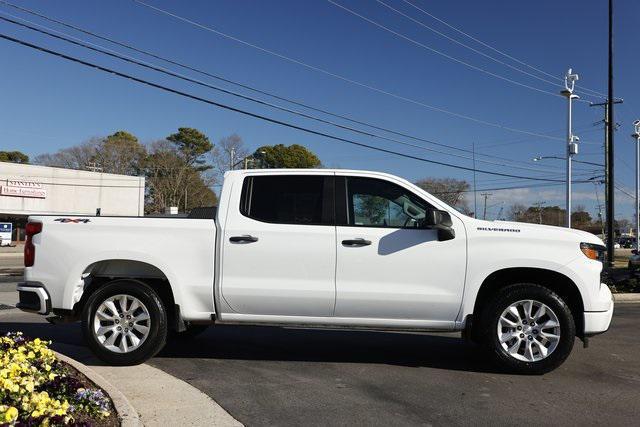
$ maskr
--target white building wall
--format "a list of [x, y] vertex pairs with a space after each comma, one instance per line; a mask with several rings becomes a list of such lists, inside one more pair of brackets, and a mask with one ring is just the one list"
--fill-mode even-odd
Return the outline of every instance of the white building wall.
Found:
[[[145, 181], [144, 177], [138, 177], [42, 166], [0, 162], [0, 189], [13, 183], [8, 181], [22, 181], [28, 183], [34, 183], [34, 187], [44, 190], [46, 194], [44, 198], [13, 196], [0, 194], [0, 214], [19, 215], [44, 214], [76, 214], [95, 215], [97, 208], [101, 208], [101, 215], [142, 216], [144, 213], [144, 203]], [[5, 193], [13, 190], [5, 189]]]

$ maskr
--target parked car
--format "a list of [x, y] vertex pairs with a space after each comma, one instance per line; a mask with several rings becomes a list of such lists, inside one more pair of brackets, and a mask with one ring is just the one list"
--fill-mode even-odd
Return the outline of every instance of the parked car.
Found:
[[628, 270], [633, 273], [637, 273], [640, 268], [640, 254], [638, 254], [637, 250], [634, 249], [629, 259], [628, 264]]
[[636, 241], [634, 237], [623, 237], [619, 239], [619, 244], [621, 248], [631, 248], [635, 247]]
[[464, 337], [484, 345], [503, 368], [520, 373], [545, 373], [560, 365], [570, 355], [576, 336], [583, 340], [608, 330], [614, 307], [610, 291], [600, 280], [604, 247], [602, 241], [592, 234], [573, 229], [521, 223], [477, 220], [462, 214], [410, 182], [388, 174], [345, 170], [234, 170], [226, 174], [214, 219], [30, 216], [25, 249], [25, 282], [18, 285], [21, 309], [54, 316], [53, 320], [80, 320], [87, 343], [97, 356], [111, 365], [139, 364], [157, 353], [164, 346], [168, 333], [195, 333], [207, 325], [234, 323], [427, 331], [462, 331]]

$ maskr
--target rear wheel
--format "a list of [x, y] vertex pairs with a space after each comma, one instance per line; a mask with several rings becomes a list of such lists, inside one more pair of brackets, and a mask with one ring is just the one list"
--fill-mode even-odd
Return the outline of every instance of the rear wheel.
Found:
[[571, 311], [562, 298], [548, 288], [535, 284], [515, 284], [502, 289], [489, 304], [484, 313], [482, 325], [484, 342], [499, 365], [509, 371], [526, 374], [541, 374], [551, 371], [563, 363], [571, 352], [575, 338], [575, 324]]
[[85, 304], [82, 315], [82, 328], [85, 339], [91, 349], [101, 360], [114, 365], [132, 365], [141, 363], [155, 355], [165, 345], [167, 330], [167, 318], [164, 306], [156, 292], [150, 287], [144, 283], [130, 280], [116, 280], [102, 286], [91, 295]]

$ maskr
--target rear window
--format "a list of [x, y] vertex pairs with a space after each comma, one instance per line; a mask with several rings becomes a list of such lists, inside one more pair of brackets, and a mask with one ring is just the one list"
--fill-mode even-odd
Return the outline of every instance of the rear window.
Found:
[[334, 225], [333, 192], [333, 176], [305, 175], [280, 175], [278, 176], [259, 176], [249, 177], [244, 180], [240, 210], [242, 214], [255, 220], [271, 223], [311, 225]]

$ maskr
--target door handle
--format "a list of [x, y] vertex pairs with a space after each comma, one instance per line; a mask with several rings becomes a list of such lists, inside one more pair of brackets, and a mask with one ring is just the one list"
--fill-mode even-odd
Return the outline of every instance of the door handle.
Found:
[[352, 247], [358, 247], [371, 245], [371, 241], [360, 238], [356, 239], [348, 240], [343, 240], [342, 243], [343, 246]]
[[251, 243], [256, 242], [258, 241], [258, 237], [256, 237], [249, 235], [244, 235], [240, 236], [233, 236], [228, 239], [232, 243]]

